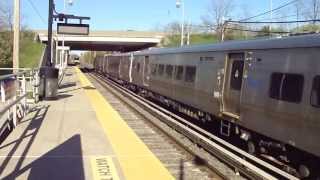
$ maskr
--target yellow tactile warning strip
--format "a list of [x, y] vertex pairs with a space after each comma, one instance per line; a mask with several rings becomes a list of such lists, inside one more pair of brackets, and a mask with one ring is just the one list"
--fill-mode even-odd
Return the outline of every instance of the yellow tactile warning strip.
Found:
[[80, 70], [81, 69], [75, 68], [83, 88], [90, 100], [92, 106], [95, 111], [97, 118], [100, 122], [110, 142], [121, 167], [121, 169], [126, 179], [139, 180], [158, 180], [175, 179], [170, 173], [163, 165], [146, 146], [122, 119], [120, 116], [104, 98], [94, 87], [91, 83]]
[[119, 177], [112, 159], [110, 156], [95, 156], [91, 157], [91, 165], [93, 173], [94, 179], [95, 180], [119, 180]]

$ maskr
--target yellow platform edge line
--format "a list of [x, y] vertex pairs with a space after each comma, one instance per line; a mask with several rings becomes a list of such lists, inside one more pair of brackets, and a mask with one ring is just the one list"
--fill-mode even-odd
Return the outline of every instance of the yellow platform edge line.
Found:
[[96, 90], [92, 84], [80, 70], [79, 68], [75, 67], [77, 75], [86, 94], [89, 99], [92, 106], [96, 114], [97, 118], [101, 124], [106, 135], [110, 142], [122, 169], [122, 171], [126, 179], [139, 180], [158, 180], [175, 179], [155, 155], [151, 152], [148, 148], [133, 131], [120, 116], [104, 98], [97, 89]]

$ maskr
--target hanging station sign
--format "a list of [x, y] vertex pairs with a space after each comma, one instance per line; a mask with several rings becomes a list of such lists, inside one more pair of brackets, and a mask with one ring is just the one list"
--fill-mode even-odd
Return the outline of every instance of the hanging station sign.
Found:
[[58, 23], [57, 26], [57, 33], [60, 34], [77, 35], [88, 35], [89, 33], [89, 24], [78, 24], [62, 23]]

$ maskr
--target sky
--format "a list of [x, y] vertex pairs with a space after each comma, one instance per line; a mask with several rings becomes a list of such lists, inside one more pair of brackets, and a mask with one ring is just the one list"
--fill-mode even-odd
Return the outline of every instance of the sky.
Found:
[[[75, 15], [92, 17], [90, 21], [88, 21], [91, 30], [155, 30], [160, 29], [170, 22], [180, 21], [182, 16], [181, 9], [177, 9], [175, 5], [176, 0], [73, 0], [74, 2], [72, 6], [67, 6], [67, 12]], [[48, 0], [21, 0], [21, 7], [22, 23], [30, 29], [47, 29], [48, 4]], [[269, 10], [270, 6], [270, 0], [233, 0], [234, 11], [231, 13], [234, 20], [242, 19], [245, 16], [250, 16]], [[206, 16], [210, 4], [210, 0], [183, 0], [185, 7], [185, 20], [194, 24], [201, 23], [201, 17]], [[56, 8], [57, 12], [63, 12], [64, 6], [64, 0], [55, 0]], [[288, 2], [290, 0], [273, 0], [273, 6], [276, 7]], [[267, 16], [261, 18], [267, 18]]]

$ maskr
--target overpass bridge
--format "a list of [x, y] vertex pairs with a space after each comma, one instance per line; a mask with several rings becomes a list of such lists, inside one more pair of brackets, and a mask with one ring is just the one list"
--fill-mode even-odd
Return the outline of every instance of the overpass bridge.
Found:
[[[54, 31], [55, 36], [53, 38], [57, 46], [61, 46], [64, 39], [64, 45], [70, 47], [70, 50], [81, 50], [104, 51], [118, 51], [122, 52], [135, 51], [151, 47], [158, 46], [165, 34], [161, 32], [131, 31], [91, 31], [88, 36], [68, 35], [57, 35]], [[46, 31], [42, 30], [37, 31], [37, 40], [43, 43], [46, 43], [48, 39]]]

